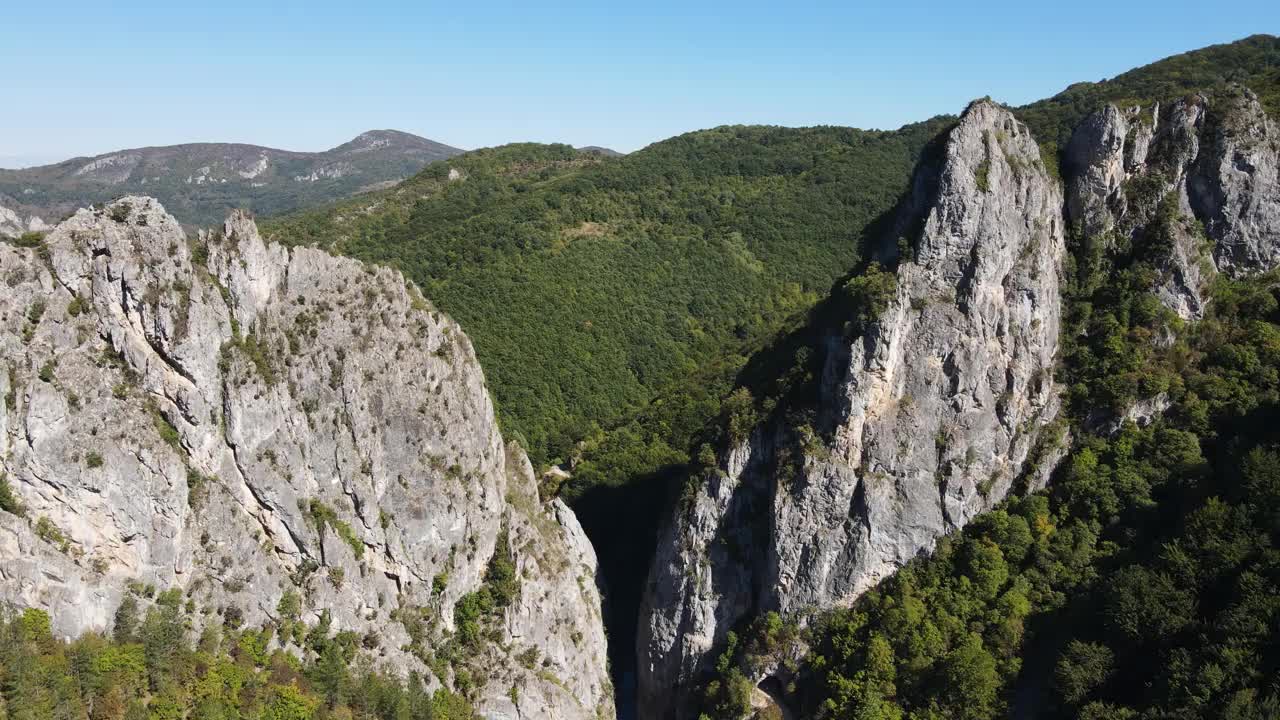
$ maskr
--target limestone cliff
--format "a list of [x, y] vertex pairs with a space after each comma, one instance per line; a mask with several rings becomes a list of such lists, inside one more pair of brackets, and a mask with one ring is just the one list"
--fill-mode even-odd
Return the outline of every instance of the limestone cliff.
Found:
[[[731, 629], [761, 612], [776, 611], [803, 622], [817, 610], [846, 604], [899, 567], [1004, 498], [1018, 477], [1032, 487], [1044, 482], [1063, 446], [1059, 432], [1047, 429], [1059, 413], [1054, 378], [1061, 308], [1059, 285], [1068, 238], [1078, 260], [1102, 268], [1139, 260], [1154, 266], [1153, 291], [1185, 320], [1203, 315], [1212, 275], [1260, 272], [1280, 266], [1280, 135], [1252, 92], [1231, 86], [1158, 106], [1100, 109], [1077, 127], [1063, 156], [1064, 191], [1043, 164], [1030, 132], [1007, 111], [983, 100], [971, 105], [947, 136], [941, 157], [923, 162], [893, 232], [871, 248], [871, 257], [896, 268], [892, 296], [854, 333], [830, 331], [808, 349], [826, 358], [816, 394], [802, 413], [775, 413], [720, 450], [716, 466], [696, 480], [661, 535], [639, 624], [639, 702], [643, 718], [687, 717], [689, 692]], [[1168, 401], [1161, 396], [1142, 400], [1118, 417], [1098, 418], [1100, 428], [1162, 412]], [[757, 682], [780, 669], [764, 668]]]
[[[737, 622], [756, 612], [775, 610], [801, 618], [810, 610], [848, 603], [886, 575], [999, 501], [1023, 472], [1041, 431], [1058, 411], [1052, 373], [1059, 334], [1059, 269], [1065, 253], [1061, 187], [1048, 176], [1030, 132], [1006, 110], [986, 101], [972, 104], [948, 136], [940, 159], [921, 169], [900, 228], [911, 252], [897, 265], [895, 293], [864, 333], [831, 335], [824, 341], [826, 356], [813, 427], [796, 427], [785, 420], [766, 422], [721, 454], [720, 468], [710, 471], [661, 536], [639, 630], [640, 705], [644, 718], [686, 717], [682, 698], [711, 652]], [[892, 260], [899, 245], [894, 235], [872, 251], [879, 257]]]
[[1218, 270], [1233, 275], [1274, 267], [1280, 262], [1280, 133], [1249, 89], [1228, 86], [1210, 97], [1200, 93], [1163, 106], [1119, 108], [1111, 104], [1094, 113], [1076, 130], [1067, 149], [1064, 169], [1070, 178], [1067, 190], [1067, 217], [1077, 227], [1083, 241], [1108, 252], [1120, 245], [1157, 256], [1163, 275], [1157, 279], [1157, 291], [1166, 305], [1185, 319], [1198, 318], [1204, 312], [1206, 283]]
[[[370, 130], [341, 145], [322, 152], [303, 152], [234, 143], [201, 143], [122, 149], [91, 157], [76, 157], [56, 164], [0, 170], [0, 235], [21, 233], [40, 217], [48, 221], [64, 218], [82, 206], [132, 194], [158, 197], [183, 224], [210, 225], [222, 222], [230, 197], [263, 214], [285, 213], [344, 198], [369, 189], [393, 184], [422, 170], [429, 163], [458, 155], [462, 150], [404, 132], [392, 130]], [[5, 207], [22, 223], [14, 233], [14, 223], [6, 222]]]
[[2, 204], [4, 198], [0, 198], [0, 238], [7, 237], [18, 237], [28, 232], [41, 232], [47, 230], [48, 226], [41, 217], [34, 215], [24, 216]]
[[613, 716], [593, 551], [570, 511], [558, 501], [541, 503], [525, 453], [503, 443], [469, 339], [394, 272], [306, 248], [288, 249], [263, 241], [248, 216], [234, 213], [221, 231], [190, 239], [157, 202], [130, 196], [95, 210], [82, 210], [55, 228], [37, 249], [0, 244], [0, 358], [0, 464], [25, 514], [0, 513], [0, 600], [48, 609], [62, 635], [106, 629], [127, 587], [179, 588], [195, 604], [197, 624], [279, 622], [282, 597], [300, 596], [302, 620], [315, 624], [327, 613], [335, 630], [357, 631], [380, 660], [401, 669], [417, 668], [458, 641], [454, 607], [483, 586], [494, 554], [513, 563], [520, 588], [455, 664], [432, 664], [432, 682], [451, 684], [463, 669], [479, 682], [475, 702], [490, 718]]

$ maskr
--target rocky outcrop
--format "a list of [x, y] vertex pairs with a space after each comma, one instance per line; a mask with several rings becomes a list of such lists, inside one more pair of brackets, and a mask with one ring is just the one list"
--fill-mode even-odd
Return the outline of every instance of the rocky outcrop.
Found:
[[18, 237], [27, 232], [41, 232], [47, 230], [48, 226], [41, 217], [34, 215], [23, 216], [15, 211], [0, 205], [0, 237]]
[[1219, 96], [1209, 107], [1194, 168], [1187, 182], [1190, 205], [1214, 243], [1213, 259], [1218, 270], [1237, 275], [1280, 266], [1280, 130], [1263, 110], [1257, 98], [1251, 91], [1240, 89]]
[[1280, 134], [1250, 90], [1230, 86], [1211, 96], [1195, 95], [1161, 107], [1120, 109], [1107, 104], [1077, 128], [1067, 149], [1065, 168], [1068, 175], [1067, 216], [1085, 241], [1109, 250], [1120, 246], [1147, 255], [1162, 272], [1155, 289], [1165, 304], [1187, 320], [1204, 314], [1206, 284], [1215, 271], [1234, 275], [1272, 268], [1280, 262]]
[[[1059, 272], [1064, 253], [1061, 189], [1047, 174], [1029, 130], [1005, 110], [986, 100], [973, 103], [947, 138], [942, 158], [920, 170], [908, 216], [899, 224], [913, 253], [899, 260], [895, 291], [874, 323], [856, 337], [833, 333], [824, 342], [826, 357], [812, 428], [778, 420], [764, 423], [727, 450], [662, 533], [638, 633], [641, 717], [685, 717], [689, 687], [730, 628], [753, 613], [775, 610], [802, 620], [813, 610], [848, 604], [872, 585], [1004, 497], [1058, 410], [1052, 374], [1059, 333]], [[891, 259], [898, 245], [896, 232], [875, 254]]]
[[[1146, 140], [1141, 149], [1135, 144], [1126, 155], [1126, 140], [1129, 124], [1115, 105], [1109, 105], [1102, 110], [1088, 117], [1075, 131], [1066, 152], [1066, 160], [1071, 170], [1067, 196], [1067, 214], [1091, 236], [1100, 234], [1110, 229], [1114, 223], [1114, 209], [1118, 203], [1122, 184], [1127, 178], [1131, 168], [1141, 168], [1145, 162], [1145, 151], [1150, 141], [1150, 132], [1141, 133]], [[1130, 117], [1137, 129], [1147, 128], [1140, 117]], [[1134, 138], [1140, 136], [1135, 130]]]
[[[0, 464], [25, 513], [21, 517], [0, 511], [0, 600], [48, 609], [61, 635], [106, 629], [127, 587], [179, 588], [195, 605], [194, 623], [279, 623], [285, 596], [301, 598], [300, 619], [313, 625], [327, 614], [334, 630], [355, 630], [380, 661], [400, 670], [427, 671], [423, 659], [458, 641], [454, 607], [484, 585], [494, 556], [513, 562], [519, 590], [490, 620], [483, 639], [457, 654], [479, 686], [474, 699], [490, 718], [613, 716], [594, 554], [571, 512], [561, 502], [542, 503], [525, 453], [502, 442], [485, 384], [467, 337], [394, 272], [306, 248], [288, 249], [262, 241], [251, 219], [237, 212], [220, 231], [189, 238], [155, 200], [131, 196], [96, 210], [81, 210], [53, 230], [38, 249], [1, 244], [0, 345]], [[452, 684], [455, 671], [436, 663], [431, 681]]]

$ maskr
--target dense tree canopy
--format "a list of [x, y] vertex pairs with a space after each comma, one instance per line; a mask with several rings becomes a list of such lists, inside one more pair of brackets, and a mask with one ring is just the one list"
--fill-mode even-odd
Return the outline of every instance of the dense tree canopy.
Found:
[[281, 220], [268, 226], [269, 234], [288, 242], [325, 244], [362, 259], [393, 264], [418, 283], [426, 296], [460, 321], [474, 341], [506, 428], [524, 439], [536, 463], [569, 459], [578, 441], [615, 426], [650, 403], [658, 389], [779, 328], [784, 318], [811, 305], [857, 260], [862, 230], [891, 206], [902, 191], [922, 147], [942, 127], [940, 120], [885, 133], [839, 128], [724, 127], [679, 136], [621, 158], [605, 158], [563, 146], [517, 145], [476, 152], [433, 165], [398, 189], [363, 201]]
[[[796, 658], [794, 645], [765, 642], [758, 621], [729, 643], [715, 674], [706, 680], [705, 711], [710, 718], [740, 718], [744, 707], [725, 688], [780, 658], [791, 679], [790, 700], [817, 718], [914, 719], [1022, 716], [1048, 718], [1271, 718], [1280, 713], [1280, 421], [1280, 274], [1234, 281], [1217, 278], [1206, 318], [1186, 325], [1153, 298], [1154, 259], [1140, 246], [1104, 256], [1076, 238], [1066, 293], [1063, 360], [1073, 447], [1045, 491], [1011, 498], [859, 600], [851, 609], [834, 611], [807, 631], [808, 652]], [[1155, 394], [1164, 394], [1172, 406], [1142, 428], [1129, 421], [1112, 433], [1103, 419]]]
[[[283, 720], [471, 720], [477, 716], [464, 698], [444, 690], [428, 691], [419, 675], [411, 674], [406, 681], [374, 669], [360, 651], [362, 639], [350, 632], [331, 633], [327, 618], [310, 628], [290, 618], [283, 601], [281, 622], [259, 628], [240, 628], [232, 615], [208, 622], [194, 643], [191, 630], [194, 606], [175, 589], [141, 600], [151, 606], [139, 616], [139, 598], [129, 594], [117, 613], [112, 635], [87, 634], [68, 644], [52, 635], [49, 615], [37, 609], [0, 613], [0, 718], [7, 720]], [[270, 651], [274, 639], [281, 648]]]

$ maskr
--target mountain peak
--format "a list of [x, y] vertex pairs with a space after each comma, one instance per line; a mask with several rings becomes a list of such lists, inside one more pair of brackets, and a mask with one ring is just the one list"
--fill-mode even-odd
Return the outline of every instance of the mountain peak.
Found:
[[439, 156], [431, 159], [440, 159], [460, 153], [462, 150], [407, 132], [390, 129], [373, 129], [362, 133], [351, 140], [328, 151], [330, 153], [349, 154], [366, 153], [379, 150], [388, 151], [400, 150], [412, 153], [428, 153]]
[[425, 138], [411, 133], [392, 129], [373, 129], [362, 133], [352, 140], [355, 142], [369, 142], [382, 140], [414, 142], [431, 142]]

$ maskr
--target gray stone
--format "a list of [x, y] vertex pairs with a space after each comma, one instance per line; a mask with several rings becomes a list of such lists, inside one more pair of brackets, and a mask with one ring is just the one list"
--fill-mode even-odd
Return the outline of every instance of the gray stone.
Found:
[[[1064, 165], [1070, 179], [1066, 206], [1068, 218], [1082, 227], [1087, 234], [1096, 235], [1109, 230], [1114, 222], [1114, 207], [1126, 176], [1126, 167], [1138, 163], [1125, 161], [1128, 126], [1121, 112], [1112, 104], [1089, 116], [1074, 132], [1065, 152]], [[1140, 154], [1145, 162], [1145, 146]], [[1131, 155], [1135, 160], [1139, 153], [1135, 151]]]
[[7, 237], [17, 237], [27, 232], [41, 232], [50, 228], [39, 215], [30, 214], [25, 216], [14, 210], [0, 205], [0, 238]]
[[1233, 85], [1211, 97], [1196, 95], [1152, 110], [1149, 117], [1136, 107], [1123, 112], [1110, 104], [1088, 117], [1074, 133], [1067, 152], [1067, 215], [1086, 242], [1109, 248], [1122, 238], [1134, 243], [1149, 242], [1148, 234], [1166, 237], [1169, 243], [1168, 254], [1157, 261], [1161, 274], [1154, 289], [1164, 304], [1185, 319], [1198, 319], [1205, 312], [1207, 283], [1216, 271], [1236, 276], [1276, 267], [1280, 262], [1280, 134], [1251, 91]]
[[1249, 90], [1238, 88], [1223, 93], [1210, 108], [1194, 169], [1188, 183], [1191, 206], [1214, 242], [1213, 258], [1219, 271], [1237, 275], [1276, 267], [1280, 262], [1280, 131], [1265, 114], [1256, 96]]
[[[499, 638], [466, 660], [480, 684], [477, 704], [492, 717], [594, 718], [613, 714], [594, 553], [567, 507], [540, 502], [528, 460], [518, 447], [504, 444], [470, 340], [453, 321], [431, 307], [397, 272], [305, 248], [289, 249], [263, 241], [249, 217], [235, 212], [220, 231], [193, 239], [151, 198], [127, 197], [99, 210], [81, 210], [47, 235], [45, 252], [0, 244], [0, 271], [8, 285], [0, 300], [0, 388], [8, 401], [0, 411], [0, 464], [27, 511], [24, 519], [0, 512], [0, 600], [49, 610], [60, 635], [106, 629], [129, 581], [182, 589], [200, 608], [195, 624], [218, 622], [217, 609], [236, 607], [250, 626], [272, 621], [283, 593], [298, 592], [309, 623], [328, 610], [334, 629], [376, 634], [381, 640], [374, 659], [397, 672], [427, 668], [404, 648], [411, 640], [396, 614], [422, 611], [429, 619], [427, 645], [443, 643], [453, 629], [454, 604], [480, 587], [498, 539], [506, 536], [521, 579], [521, 593], [502, 616]], [[62, 547], [36, 536], [41, 517], [67, 537]], [[540, 662], [532, 669], [514, 658], [535, 649]], [[313, 509], [331, 509], [337, 523], [318, 523]], [[441, 592], [433, 592], [433, 579], [448, 577]]]
[[[812, 427], [769, 421], [722, 451], [718, 468], [707, 472], [661, 533], [640, 620], [638, 644], [640, 710], [644, 718], [688, 717], [691, 685], [733, 626], [759, 612], [778, 611], [804, 624], [816, 611], [844, 605], [1005, 497], [1016, 477], [1031, 489], [1042, 487], [1067, 448], [1052, 374], [1059, 333], [1059, 275], [1065, 251], [1063, 217], [1075, 227], [1079, 241], [1103, 253], [1141, 243], [1159, 272], [1152, 290], [1183, 319], [1198, 319], [1206, 310], [1208, 282], [1217, 271], [1239, 276], [1280, 266], [1280, 137], [1251, 91], [1229, 87], [1212, 99], [1200, 94], [1148, 109], [1105, 106], [1078, 126], [1064, 154], [1066, 194], [1046, 175], [1034, 140], [1010, 113], [986, 101], [973, 104], [950, 133], [941, 162], [921, 165], [893, 237], [908, 237], [915, 253], [897, 269], [897, 294], [882, 317], [857, 339], [831, 335], [820, 345], [827, 359]], [[1123, 422], [1149, 423], [1169, 407], [1162, 395], [1142, 400], [1118, 415], [1103, 413], [1086, 420], [1094, 432], [1115, 432]], [[897, 259], [897, 243], [887, 238], [870, 255], [885, 264]]]
[[[642, 718], [685, 717], [689, 685], [733, 624], [755, 612], [776, 610], [803, 622], [812, 611], [847, 605], [864, 591], [1003, 498], [1023, 470], [1042, 427], [1054, 419], [1058, 408], [1052, 373], [1059, 333], [1059, 272], [1064, 253], [1061, 189], [1045, 172], [1036, 143], [1012, 114], [986, 100], [969, 107], [949, 136], [939, 168], [922, 168], [922, 176], [937, 179], [918, 183], [910, 207], [923, 210], [923, 227], [913, 239], [914, 257], [898, 266], [896, 297], [871, 329], [858, 338], [831, 337], [816, 413], [824, 432], [767, 423], [731, 449], [660, 536], [639, 630], [639, 696]], [[878, 256], [892, 255], [887, 241]], [[799, 461], [780, 461], [784, 452]]]

